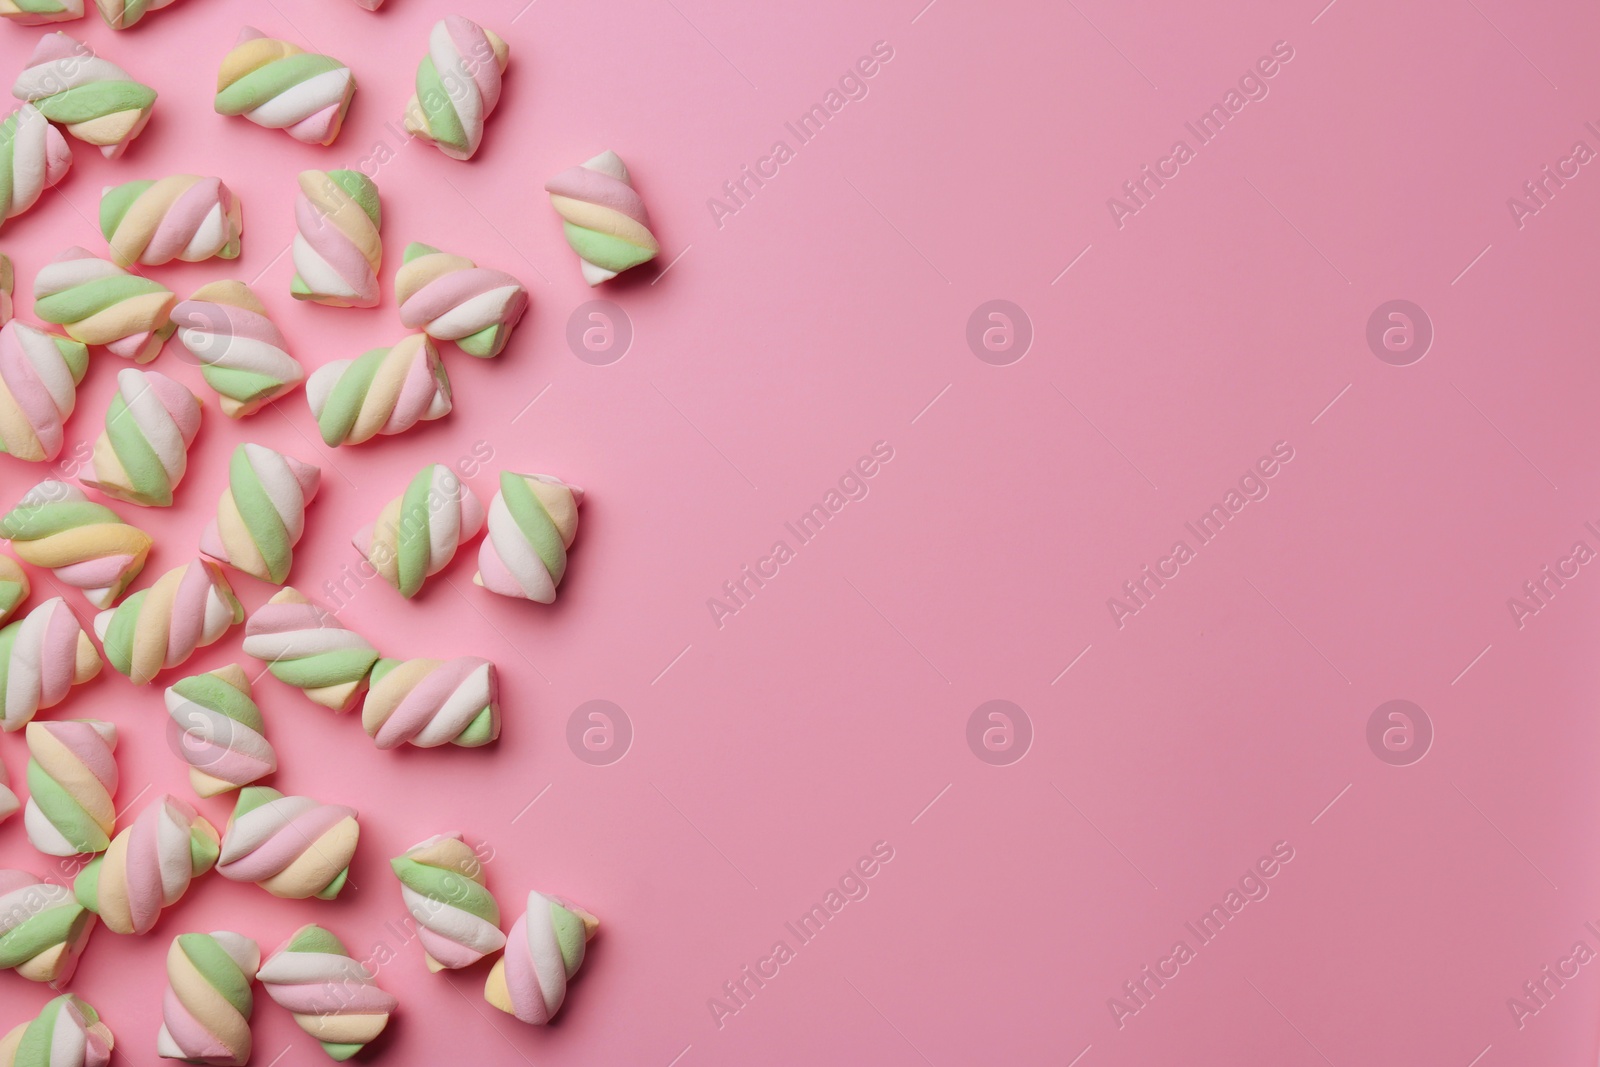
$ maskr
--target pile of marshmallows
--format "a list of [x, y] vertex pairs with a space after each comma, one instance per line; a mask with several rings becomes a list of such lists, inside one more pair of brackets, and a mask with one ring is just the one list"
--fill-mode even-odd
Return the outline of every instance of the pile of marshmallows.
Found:
[[[48, 571], [99, 609], [92, 639], [60, 596], [22, 613], [31, 589], [26, 570], [0, 554], [0, 727], [26, 731], [28, 799], [22, 804], [0, 763], [0, 820], [21, 810], [29, 842], [48, 856], [90, 857], [70, 887], [0, 869], [0, 967], [58, 987], [70, 980], [96, 918], [117, 934], [142, 935], [208, 870], [286, 898], [334, 898], [345, 884], [359, 834], [355, 810], [255, 784], [278, 768], [247, 673], [237, 664], [178, 680], [164, 691], [175, 743], [202, 798], [237, 791], [236, 806], [221, 835], [189, 802], [168, 794], [117, 828], [116, 726], [99, 720], [33, 721], [107, 664], [141, 686], [245, 622], [243, 650], [314, 702], [339, 712], [356, 707], [377, 747], [490, 744], [501, 730], [495, 665], [481, 658], [392, 660], [286, 583], [321, 473], [316, 466], [249, 442], [232, 453], [228, 484], [190, 562], [125, 596], [144, 566], [152, 538], [77, 485], [46, 478], [0, 518], [0, 534], [23, 562]], [[99, 209], [107, 256], [71, 247], [36, 275], [35, 314], [61, 334], [11, 319], [12, 264], [0, 255], [0, 451], [30, 463], [56, 460], [92, 346], [144, 365], [176, 334], [229, 418], [243, 419], [302, 385], [324, 441], [332, 448], [397, 433], [451, 411], [451, 390], [436, 340], [483, 359], [501, 354], [529, 301], [515, 277], [420, 243], [407, 247], [395, 282], [405, 340], [306, 373], [258, 298], [243, 281], [213, 281], [185, 299], [129, 267], [239, 256], [243, 222], [239, 199], [216, 177], [178, 175], [108, 188]], [[171, 944], [158, 1054], [194, 1063], [245, 1064], [255, 980], [339, 1061], [381, 1034], [397, 1003], [331, 931], [308, 925], [263, 962], [257, 942], [236, 932], [182, 933]], [[475, 582], [497, 594], [551, 604], [565, 572], [583, 491], [552, 476], [504, 471], [489, 508], [445, 465], [425, 466], [353, 541], [379, 575], [409, 600], [485, 527]], [[558, 1009], [599, 923], [582, 907], [535, 891], [507, 936], [475, 851], [452, 832], [428, 838], [391, 862], [432, 970], [467, 967], [503, 950], [485, 983], [488, 1002], [528, 1023], [545, 1024]], [[24, 103], [0, 124], [0, 210], [7, 219], [27, 211], [71, 166], [68, 134], [117, 158], [146, 125], [158, 94], [76, 39], [56, 31], [41, 40], [12, 91]], [[80, 483], [107, 497], [144, 507], [172, 506], [201, 417], [201, 403], [183, 384], [157, 372], [125, 368]], [[376, 307], [380, 301], [381, 213], [376, 183], [352, 170], [300, 173], [292, 296], [335, 307]], [[246, 28], [222, 62], [214, 108], [317, 145], [335, 141], [357, 85], [348, 66]], [[471, 159], [499, 97], [510, 49], [497, 34], [455, 15], [434, 26], [405, 116], [407, 129], [454, 159]], [[546, 187], [591, 286], [654, 258], [660, 250], [622, 160], [610, 151], [554, 177]], [[111, 1059], [112, 1034], [92, 1006], [67, 993], [0, 1041], [0, 1067], [103, 1065]], [[84, 0], [0, 0], [0, 17], [31, 26], [82, 17]], [[225, 577], [225, 566], [283, 587], [249, 618]], [[108, 25], [121, 30], [173, 0], [95, 0]]]

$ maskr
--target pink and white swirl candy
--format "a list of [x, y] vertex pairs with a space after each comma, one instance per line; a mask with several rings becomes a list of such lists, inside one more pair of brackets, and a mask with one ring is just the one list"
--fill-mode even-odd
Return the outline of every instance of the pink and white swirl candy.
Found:
[[77, 390], [88, 367], [88, 352], [84, 344], [13, 319], [0, 328], [0, 451], [27, 462], [48, 462], [58, 458], [64, 443], [64, 425], [75, 409]]
[[245, 417], [298, 387], [305, 377], [303, 366], [288, 352], [288, 342], [254, 292], [243, 282], [230, 280], [209, 283], [173, 309], [172, 316], [180, 343], [201, 365], [201, 372], [208, 385], [219, 394], [222, 414], [235, 419]]
[[103, 663], [93, 643], [63, 599], [57, 596], [37, 606], [26, 617], [0, 630], [0, 672], [5, 676], [0, 694], [0, 728], [11, 733], [24, 727], [39, 711], [60, 703], [73, 686], [90, 680], [98, 674]]
[[154, 926], [162, 910], [180, 900], [193, 880], [210, 870], [217, 860], [218, 832], [187, 802], [167, 794], [154, 802], [112, 840], [109, 848], [82, 870], [74, 881], [74, 891], [81, 905], [99, 915], [109, 930], [124, 934], [144, 934]]
[[239, 664], [230, 664], [218, 670], [181, 679], [166, 690], [164, 699], [171, 720], [169, 727], [170, 746], [190, 765], [191, 785], [200, 796], [208, 797], [245, 786], [277, 770], [276, 752], [266, 737], [263, 717], [253, 698], [250, 680]]
[[452, 743], [463, 747], [478, 747], [491, 743], [499, 736], [500, 722], [497, 670], [492, 662], [476, 657], [460, 657], [447, 661], [420, 659], [404, 661], [381, 659], [373, 669], [371, 690], [366, 697], [362, 713], [363, 726], [381, 750], [405, 743], [428, 748]]
[[318, 925], [303, 926], [263, 964], [257, 974], [270, 998], [293, 1014], [298, 1025], [322, 1044], [324, 1051], [337, 1062], [350, 1059], [383, 1031], [399, 1002], [377, 985], [372, 971], [354, 959], [339, 938]]
[[546, 1025], [563, 1005], [569, 982], [584, 962], [587, 941], [595, 935], [600, 922], [583, 908], [559, 898], [531, 890], [527, 897], [527, 909], [508, 933], [505, 954], [495, 963], [485, 984], [485, 997], [492, 1005], [531, 1025]]
[[344, 887], [359, 836], [356, 810], [340, 805], [324, 804], [305, 796], [286, 796], [267, 786], [246, 786], [240, 792], [223, 838], [217, 873], [233, 881], [254, 882], [276, 896], [291, 899], [334, 899]]
[[499, 595], [553, 604], [568, 564], [568, 550], [575, 539], [583, 490], [552, 476], [504, 471], [500, 477], [500, 490], [492, 500], [488, 515], [488, 534], [479, 548], [479, 569], [473, 582]]
[[66, 176], [72, 161], [71, 149], [62, 135], [33, 104], [24, 104], [0, 123], [0, 171], [5, 172], [7, 179], [0, 187], [0, 221], [21, 215], [37, 203], [45, 189], [51, 188]]
[[438, 340], [453, 341], [466, 353], [483, 359], [499, 356], [529, 305], [528, 292], [516, 278], [502, 271], [478, 267], [471, 259], [442, 252], [426, 244], [412, 243], [404, 251], [404, 264], [396, 275], [396, 294], [402, 322], [407, 328], [421, 331]]
[[406, 109], [404, 123], [407, 130], [422, 139], [434, 143], [445, 155], [458, 160], [471, 159], [481, 144], [486, 119], [498, 104], [502, 88], [502, 75], [509, 62], [509, 45], [497, 34], [460, 15], [451, 15], [436, 23], [430, 33], [428, 54], [421, 63], [415, 79], [416, 90]]

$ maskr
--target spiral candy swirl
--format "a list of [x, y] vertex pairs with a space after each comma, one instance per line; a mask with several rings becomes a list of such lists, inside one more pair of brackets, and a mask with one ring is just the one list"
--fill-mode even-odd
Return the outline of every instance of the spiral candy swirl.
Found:
[[119, 832], [104, 854], [91, 861], [75, 878], [74, 891], [81, 905], [98, 914], [109, 929], [121, 934], [144, 934], [154, 926], [162, 910], [180, 900], [193, 880], [212, 869], [218, 857], [218, 837], [215, 829], [189, 803], [167, 794], [145, 809], [129, 827]]
[[339, 307], [376, 307], [380, 299], [378, 275], [382, 260], [380, 200], [376, 183], [358, 172], [349, 170], [319, 171], [310, 169], [298, 175], [299, 192], [295, 204], [297, 232], [291, 249], [296, 271], [290, 288], [294, 298]]
[[343, 627], [332, 613], [291, 587], [285, 587], [248, 618], [243, 646], [244, 653], [266, 661], [272, 674], [286, 684], [300, 688], [311, 701], [340, 713], [351, 708], [366, 687], [368, 675], [380, 656], [365, 638]]
[[119, 66], [98, 56], [91, 47], [60, 31], [42, 37], [12, 89], [14, 97], [35, 104], [44, 116], [80, 140], [99, 147], [106, 158], [118, 158], [147, 124], [158, 93], [134, 79]]
[[570, 979], [576, 974], [584, 961], [587, 943], [597, 932], [599, 921], [583, 909], [562, 899], [530, 890], [524, 915], [517, 919], [508, 935], [505, 954], [496, 962], [486, 981], [485, 995], [489, 1003], [531, 1025], [546, 1025], [563, 1004]]
[[182, 665], [200, 648], [213, 644], [244, 619], [244, 610], [216, 562], [197, 558], [162, 575], [151, 587], [134, 592], [115, 608], [100, 613], [93, 623], [107, 662], [136, 685], [149, 684], [160, 671]]
[[252, 688], [246, 673], [235, 663], [215, 671], [182, 679], [166, 690], [164, 700], [171, 719], [172, 746], [190, 765], [190, 781], [197, 794], [206, 798], [247, 785], [277, 770], [276, 752], [265, 736], [263, 716], [252, 698]]
[[0, 453], [7, 453], [27, 462], [48, 462], [58, 457], [64, 444], [64, 424], [75, 409], [77, 390], [88, 368], [88, 349], [79, 341], [46, 332], [28, 324], [13, 320], [0, 327]]
[[407, 329], [419, 330], [438, 340], [454, 341], [464, 352], [483, 359], [499, 356], [529, 304], [528, 292], [518, 280], [503, 271], [477, 267], [471, 259], [442, 252], [426, 244], [412, 243], [404, 251], [404, 264], [396, 275], [396, 293], [402, 323]]
[[261, 966], [257, 976], [274, 1002], [292, 1012], [299, 1027], [320, 1042], [325, 1052], [336, 1061], [348, 1060], [380, 1035], [399, 1002], [377, 985], [372, 971], [351, 957], [347, 948], [336, 936], [318, 925], [303, 926]]
[[329, 145], [337, 138], [357, 86], [350, 68], [332, 57], [307, 53], [288, 41], [268, 37], [246, 25], [219, 70], [214, 108], [219, 115], [241, 116], [265, 128], [282, 129], [296, 139], [309, 144]]
[[10, 538], [14, 552], [26, 563], [52, 570], [60, 581], [82, 590], [87, 599], [98, 608], [110, 607], [142, 569], [153, 542], [148, 533], [124, 522], [111, 508], [90, 501], [81, 489], [63, 482], [48, 479], [33, 487], [11, 511], [0, 518], [0, 537]]
[[407, 743], [423, 748], [451, 744], [463, 747], [479, 747], [495, 741], [500, 731], [498, 676], [493, 662], [476, 657], [461, 657], [447, 661], [420, 659], [404, 661], [383, 658], [373, 667], [371, 688], [363, 705], [362, 724], [381, 750]]
[[254, 1003], [251, 984], [262, 959], [256, 941], [234, 932], [184, 933], [173, 939], [166, 960], [168, 983], [162, 1006], [163, 1022], [157, 1037], [157, 1052], [160, 1057], [219, 1067], [242, 1067], [249, 1062], [252, 1046], [250, 1023]]
[[17, 1027], [0, 1039], [0, 1067], [106, 1067], [110, 1064], [114, 1040], [111, 1032], [88, 1003], [71, 994], [64, 994], [49, 1001], [33, 1020]]
[[114, 754], [118, 736], [115, 724], [97, 720], [71, 720], [28, 723], [25, 737], [31, 756], [26, 772], [30, 794], [24, 816], [29, 841], [41, 852], [56, 857], [104, 852], [115, 828], [116, 810], [112, 799], [120, 780]]
[[26, 872], [12, 869], [0, 869], [0, 969], [12, 969], [24, 979], [58, 986], [70, 980], [92, 929], [94, 916], [80, 905], [68, 887], [43, 881]]
[[357, 532], [352, 542], [384, 580], [409, 599], [417, 595], [427, 578], [439, 572], [452, 560], [461, 544], [479, 534], [485, 522], [485, 509], [474, 492], [445, 464], [430, 464], [413, 478], [402, 495], [386, 503], [375, 522]]
[[242, 281], [218, 281], [204, 286], [174, 308], [172, 314], [180, 343], [201, 363], [201, 371], [208, 385], [219, 394], [222, 412], [230, 418], [243, 418], [295, 389], [305, 378], [304, 368], [287, 350], [289, 344], [253, 291]]
[[53, 187], [66, 176], [72, 161], [71, 149], [60, 133], [37, 108], [30, 104], [24, 104], [0, 122], [0, 220], [13, 218], [26, 212], [38, 202], [45, 189]]
[[33, 26], [77, 19], [84, 15], [84, 0], [0, 0], [0, 17], [18, 25]]
[[500, 474], [500, 490], [492, 500], [487, 520], [488, 534], [479, 549], [479, 569], [473, 582], [496, 594], [548, 604], [553, 603], [567, 566], [568, 551], [575, 538], [583, 490], [546, 475], [525, 475], [507, 471]]
[[339, 360], [323, 365], [306, 382], [306, 396], [326, 445], [360, 444], [376, 436], [398, 434], [423, 421], [437, 420], [450, 412], [452, 405], [450, 382], [432, 340], [423, 334], [411, 334], [390, 348], [373, 349], [354, 360]]
[[659, 254], [659, 244], [650, 230], [648, 212], [633, 186], [626, 167], [614, 151], [605, 151], [581, 165], [564, 170], [545, 184], [553, 206], [563, 220], [563, 229], [569, 244], [582, 260], [582, 276], [593, 287], [630, 268], [649, 261]]
[[239, 445], [231, 456], [229, 488], [220, 497], [216, 517], [201, 534], [200, 552], [266, 582], [281, 583], [287, 579], [293, 560], [293, 548], [303, 534], [306, 505], [315, 497], [320, 483], [320, 469], [252, 442]]
[[106, 190], [102, 195], [99, 218], [102, 233], [110, 245], [112, 261], [125, 269], [135, 264], [160, 265], [175, 260], [197, 262], [212, 258], [235, 259], [241, 251], [242, 213], [239, 199], [219, 178], [177, 174], [163, 179], [132, 181]]
[[39, 271], [34, 284], [35, 314], [43, 321], [62, 326], [69, 336], [87, 345], [102, 345], [114, 354], [140, 364], [153, 360], [174, 328], [169, 318], [177, 296], [154, 280], [131, 274], [79, 247], [72, 247]]
[[401, 884], [402, 898], [416, 923], [429, 971], [468, 967], [504, 946], [507, 940], [499, 928], [500, 908], [485, 884], [483, 864], [457, 831], [423, 840], [390, 863]]
[[356, 810], [340, 805], [322, 804], [306, 796], [286, 796], [269, 787], [252, 785], [241, 789], [223, 838], [217, 872], [229, 880], [254, 882], [273, 895], [291, 899], [334, 899], [343, 888], [359, 837]]
[[84, 485], [113, 497], [143, 506], [164, 507], [172, 505], [174, 491], [187, 470], [187, 451], [198, 432], [201, 419], [201, 404], [185, 386], [158, 372], [126, 368], [117, 373], [118, 390], [107, 409], [105, 430], [95, 443], [92, 458], [93, 474], [80, 477]]
[[483, 138], [485, 121], [498, 103], [502, 88], [502, 77], [509, 60], [509, 45], [498, 35], [461, 16], [452, 14], [434, 25], [430, 33], [428, 54], [420, 63], [415, 80], [416, 90], [407, 106], [404, 121], [407, 130], [422, 139], [433, 143], [442, 152], [453, 159], [468, 160], [477, 152]]
[[60, 597], [45, 601], [20, 620], [0, 630], [0, 729], [13, 733], [31, 721], [37, 712], [60, 703], [73, 686], [89, 681], [98, 674], [102, 664], [94, 644]]

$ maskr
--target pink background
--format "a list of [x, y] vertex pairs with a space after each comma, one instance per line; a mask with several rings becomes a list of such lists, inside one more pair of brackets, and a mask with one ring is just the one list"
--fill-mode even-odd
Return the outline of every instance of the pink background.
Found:
[[[396, 313], [297, 306], [287, 297], [294, 172], [367, 162], [383, 191], [387, 299], [401, 248], [421, 239], [520, 275], [535, 301], [509, 352], [493, 363], [446, 351], [458, 409], [425, 429], [334, 453], [321, 447], [300, 394], [237, 426], [211, 407], [172, 512], [119, 508], [160, 537], [146, 581], [191, 555], [238, 441], [256, 439], [324, 467], [292, 580], [311, 593], [357, 561], [347, 539], [421, 464], [495, 451], [474, 484], [488, 494], [497, 468], [555, 473], [591, 491], [558, 606], [503, 601], [471, 587], [472, 551], [409, 606], [381, 584], [360, 589], [340, 616], [392, 654], [493, 656], [504, 678], [506, 732], [494, 750], [377, 753], [361, 732], [268, 677], [257, 686], [288, 790], [358, 805], [364, 831], [349, 891], [335, 903], [288, 904], [210, 876], [142, 940], [96, 932], [72, 988], [104, 1010], [125, 1063], [153, 1064], [164, 951], [176, 932], [232, 927], [274, 946], [302, 921], [325, 921], [360, 955], [393, 951], [378, 978], [403, 1004], [374, 1058], [386, 1063], [699, 1064], [1589, 1064], [1597, 1052], [1600, 968], [1587, 965], [1520, 1027], [1506, 1002], [1600, 926], [1593, 642], [1600, 589], [1588, 566], [1519, 630], [1506, 601], [1600, 522], [1599, 383], [1590, 317], [1600, 229], [1589, 167], [1519, 230], [1505, 202], [1600, 120], [1595, 11], [1574, 3], [1111, 3], [572, 3], [393, 1], [377, 16], [336, 0], [182, 1], [121, 36], [90, 20], [68, 26], [162, 92], [152, 126], [115, 165], [79, 145], [69, 180], [0, 237], [22, 284], [68, 243], [104, 249], [92, 220], [102, 184], [181, 171], [219, 173], [245, 201], [243, 259], [153, 271], [182, 294], [217, 276], [251, 277], [310, 367], [400, 338]], [[390, 926], [404, 915], [386, 860], [421, 837], [456, 827], [493, 850], [489, 879], [510, 919], [530, 885], [584, 902], [604, 924], [557, 1025], [535, 1032], [481, 1002], [483, 971], [433, 976]], [[342, 138], [326, 150], [210, 113], [213, 71], [244, 21], [352, 63], [362, 85]], [[478, 158], [465, 166], [394, 134], [429, 23], [452, 9], [481, 20], [512, 42], [507, 91]], [[609, 146], [625, 157], [651, 210], [663, 260], [598, 294], [585, 288], [540, 188], [544, 178]], [[189, 790], [166, 746], [160, 696], [108, 675], [48, 715], [105, 716], [124, 726], [121, 800]], [[1280, 440], [1295, 450], [1269, 489], [1120, 629], [1105, 604]], [[880, 440], [894, 451], [869, 488], [719, 629], [706, 604]], [[1121, 230], [1105, 204], [1281, 40], [1294, 59]], [[816, 138], [720, 227], [706, 204], [882, 40], [894, 55]], [[868, 887], [720, 1028], [707, 1002], [772, 946], [877, 841], [895, 852]], [[1295, 855], [1219, 935], [1119, 1028], [1107, 1001], [1161, 958], [1278, 841]], [[1437, 329], [1431, 352], [1406, 368], [1379, 362], [1364, 340], [1368, 315], [1395, 297], [1420, 303]], [[568, 350], [568, 315], [596, 294], [622, 305], [636, 333], [624, 359], [595, 367]], [[1421, 762], [1391, 767], [1368, 750], [1367, 718], [1391, 698], [1417, 702], [1437, 735]], [[567, 748], [567, 717], [591, 698], [617, 702], [636, 732], [625, 759], [592, 767]], [[1008, 367], [980, 362], [964, 340], [969, 314], [1000, 297], [1032, 320], [1032, 350]], [[1035, 736], [1021, 761], [989, 766], [968, 750], [968, 717], [991, 698], [1024, 708]], [[264, 996], [257, 1009], [257, 1063], [316, 1064], [322, 1053]], [[97, 355], [70, 439], [93, 440], [120, 363]], [[0, 974], [5, 1027], [34, 1011], [49, 991]], [[44, 870], [17, 818], [0, 828], [0, 863]], [[11, 505], [42, 471], [0, 457], [0, 505]], [[2, 28], [0, 70], [17, 70], [39, 31]], [[240, 658], [237, 632], [163, 681]], [[198, 387], [198, 372], [169, 352], [153, 366]], [[25, 750], [8, 735], [0, 759], [20, 778]], [[271, 591], [239, 576], [249, 608]]]

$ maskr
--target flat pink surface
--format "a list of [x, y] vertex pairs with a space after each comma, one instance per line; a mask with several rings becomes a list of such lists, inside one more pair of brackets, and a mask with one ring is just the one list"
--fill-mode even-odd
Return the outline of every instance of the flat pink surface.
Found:
[[[506, 730], [495, 749], [387, 752], [269, 677], [257, 686], [288, 790], [359, 806], [364, 830], [350, 889], [338, 902], [293, 904], [208, 876], [142, 940], [97, 931], [72, 988], [104, 1011], [123, 1063], [152, 1064], [166, 944], [183, 930], [238, 929], [271, 946], [311, 919], [339, 932], [403, 1004], [373, 1059], [388, 1064], [1240, 1064], [1592, 1064], [1600, 1035], [1600, 968], [1570, 961], [1600, 949], [1595, 631], [1600, 583], [1584, 565], [1520, 624], [1507, 602], [1583, 543], [1600, 550], [1600, 381], [1591, 316], [1600, 250], [1600, 179], [1583, 167], [1519, 228], [1506, 201], [1583, 143], [1600, 150], [1595, 11], [1577, 3], [1444, 2], [968, 3], [475, 2], [461, 7], [512, 43], [506, 93], [477, 160], [461, 165], [397, 132], [428, 24], [454, 8], [428, 0], [394, 0], [377, 16], [340, 0], [182, 1], [118, 36], [91, 19], [69, 27], [162, 92], [150, 130], [114, 165], [79, 145], [69, 181], [0, 237], [22, 284], [67, 244], [104, 248], [92, 220], [102, 184], [183, 171], [220, 174], [246, 205], [243, 259], [153, 271], [182, 294], [215, 277], [252, 278], [309, 367], [399, 339], [391, 276], [406, 242], [424, 240], [523, 277], [535, 303], [508, 353], [492, 363], [445, 351], [458, 408], [440, 423], [353, 449], [324, 450], [300, 394], [236, 426], [209, 410], [172, 512], [118, 508], [160, 537], [147, 580], [192, 555], [237, 441], [258, 440], [324, 467], [292, 581], [313, 594], [344, 581], [342, 618], [392, 655], [490, 655], [502, 669]], [[489, 494], [498, 468], [554, 473], [589, 490], [568, 579], [554, 608], [496, 599], [471, 586], [471, 551], [411, 605], [379, 583], [357, 589], [350, 538], [424, 461], [464, 462], [493, 449], [472, 484]], [[427, 974], [385, 861], [418, 839], [453, 828], [494, 850], [488, 878], [510, 919], [530, 886], [583, 902], [604, 924], [556, 1026], [536, 1032], [483, 1004], [483, 972]], [[338, 165], [366, 168], [383, 189], [386, 306], [369, 312], [297, 306], [287, 297], [295, 172]], [[326, 150], [210, 112], [213, 71], [246, 17], [263, 31], [345, 57], [362, 84], [342, 138]], [[608, 147], [629, 162], [665, 250], [660, 262], [597, 294], [585, 287], [540, 187], [545, 178]], [[106, 676], [48, 715], [109, 717], [124, 726], [122, 804], [189, 789], [166, 746], [160, 696]], [[1425, 308], [1436, 337], [1421, 361], [1394, 367], [1368, 348], [1367, 318], [1393, 298]], [[991, 299], [1013, 301], [1031, 321], [1031, 350], [1007, 366], [980, 361], [967, 343], [968, 316]], [[609, 366], [580, 361], [567, 346], [569, 316], [597, 296], [626, 309], [633, 345]], [[595, 767], [568, 748], [568, 717], [596, 698], [624, 708], [634, 734], [625, 759]], [[1368, 748], [1368, 718], [1395, 698], [1421, 706], [1435, 735], [1421, 762], [1392, 766]], [[967, 742], [973, 709], [998, 698], [1025, 709], [1032, 747], [1009, 766], [981, 762]], [[264, 996], [256, 1021], [257, 1064], [316, 1064], [322, 1053]], [[809, 943], [789, 929], [877, 844], [893, 854]], [[877, 444], [893, 455], [806, 544], [788, 530]], [[1289, 53], [1211, 144], [1187, 130], [1279, 43]], [[1187, 530], [1275, 448], [1292, 452], [1209, 544]], [[807, 144], [790, 129], [879, 43], [891, 55]], [[70, 441], [93, 441], [120, 362], [97, 354]], [[1119, 228], [1107, 203], [1147, 164], [1169, 177]], [[1, 1027], [34, 1011], [49, 991], [0, 974]], [[1251, 895], [1208, 943], [1189, 928], [1242, 881]], [[0, 829], [0, 863], [44, 870], [16, 818]], [[0, 506], [14, 502], [42, 470], [0, 458]], [[39, 31], [1, 27], [0, 70], [17, 70]], [[242, 658], [237, 633], [161, 681]], [[1107, 601], [1139, 579], [1149, 601], [1118, 624]], [[718, 621], [707, 601], [738, 579], [755, 593]], [[782, 539], [793, 554], [761, 587], [745, 577]], [[198, 387], [199, 374], [170, 351], [153, 366]], [[8, 735], [0, 756], [19, 779], [25, 750]], [[1271, 879], [1243, 878], [1277, 848]], [[250, 608], [271, 590], [239, 576]]]

